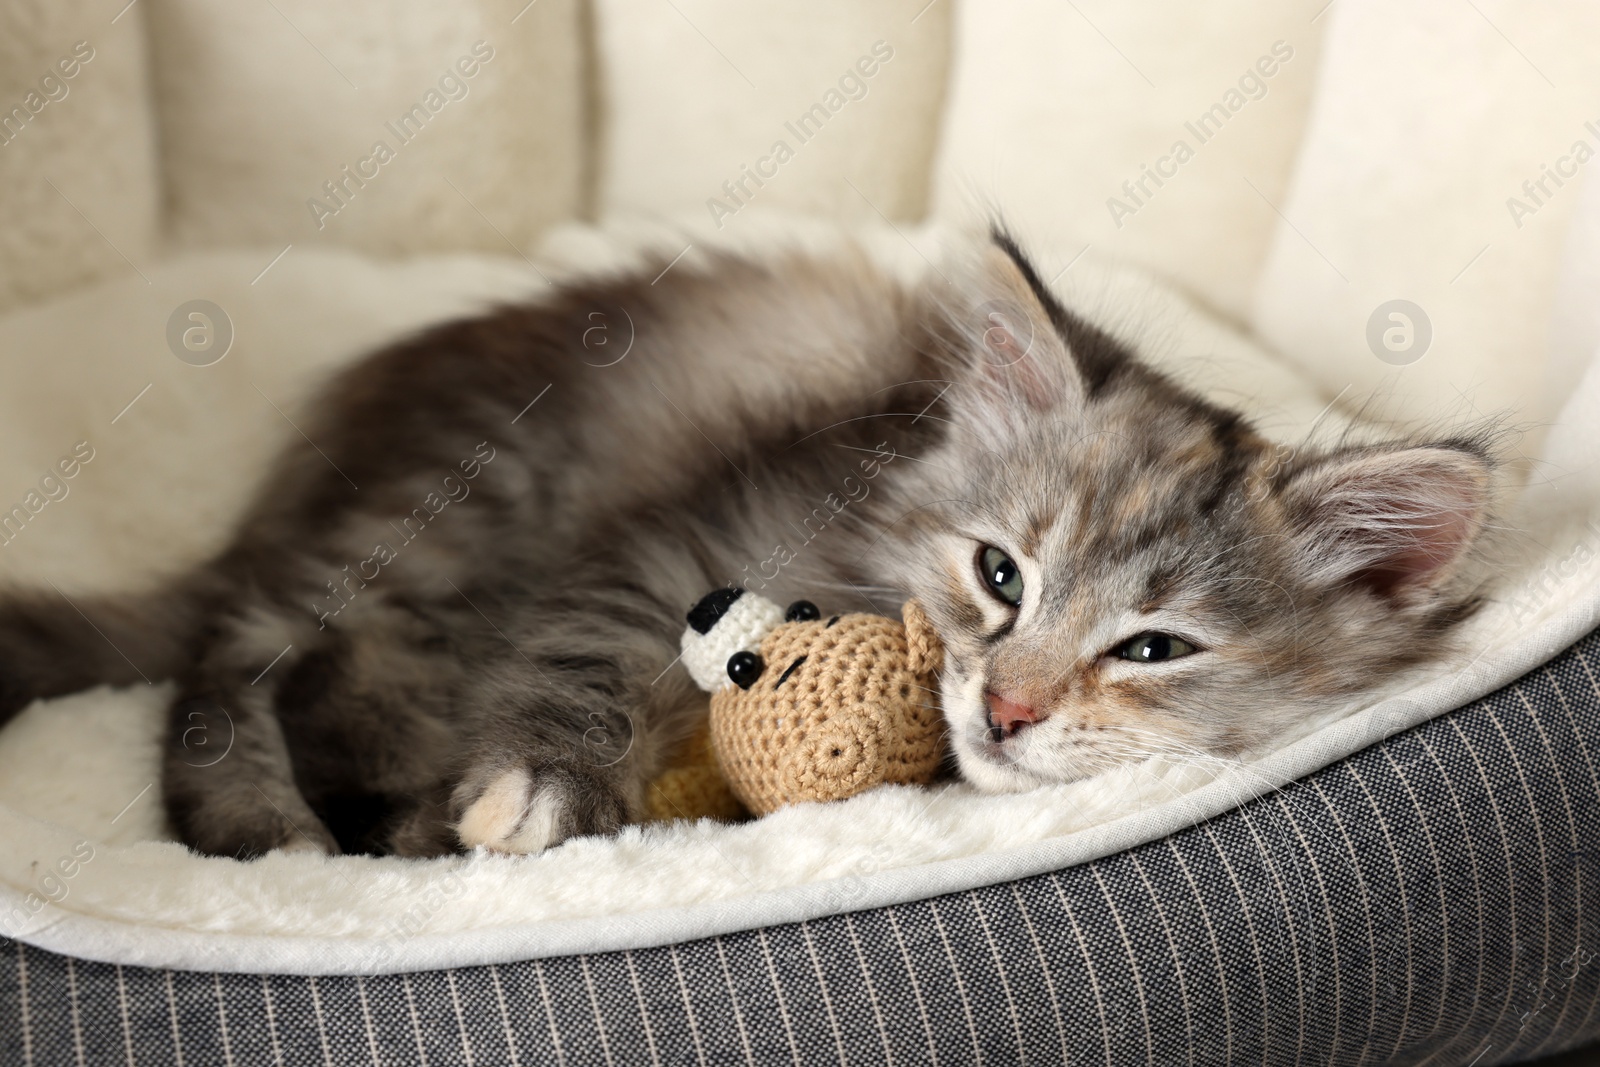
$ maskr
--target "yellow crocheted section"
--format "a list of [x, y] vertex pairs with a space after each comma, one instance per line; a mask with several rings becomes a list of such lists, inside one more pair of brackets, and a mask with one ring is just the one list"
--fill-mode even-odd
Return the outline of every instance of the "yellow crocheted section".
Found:
[[941, 657], [937, 641], [915, 601], [905, 609], [913, 638], [908, 642], [908, 627], [883, 616], [859, 614], [784, 624], [768, 635], [759, 650], [766, 669], [749, 691], [730, 685], [711, 696], [711, 738], [732, 791], [757, 815], [766, 814], [788, 803], [843, 799], [882, 783], [925, 784], [933, 779], [943, 756], [943, 727], [937, 699], [937, 670]]
[[735, 821], [747, 817], [748, 813], [733, 792], [719, 769], [711, 745], [708, 721], [686, 744], [670, 768], [648, 785], [645, 800], [645, 822], [708, 818], [724, 821]]

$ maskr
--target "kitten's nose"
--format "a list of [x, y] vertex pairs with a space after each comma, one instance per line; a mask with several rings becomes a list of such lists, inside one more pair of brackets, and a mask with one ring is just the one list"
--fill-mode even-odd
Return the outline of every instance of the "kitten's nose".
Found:
[[988, 724], [998, 740], [1003, 740], [1014, 735], [1025, 726], [1037, 722], [1042, 717], [1038, 711], [1032, 707], [991, 691], [986, 691], [985, 695], [988, 708]]

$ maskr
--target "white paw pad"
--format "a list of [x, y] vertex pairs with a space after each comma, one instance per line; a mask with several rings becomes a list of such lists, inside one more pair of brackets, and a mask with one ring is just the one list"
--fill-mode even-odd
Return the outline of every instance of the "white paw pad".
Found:
[[495, 779], [478, 799], [468, 807], [457, 826], [457, 835], [464, 846], [517, 854], [538, 853], [559, 842], [567, 805], [557, 791], [548, 787], [536, 788], [530, 776], [524, 769], [506, 771]]

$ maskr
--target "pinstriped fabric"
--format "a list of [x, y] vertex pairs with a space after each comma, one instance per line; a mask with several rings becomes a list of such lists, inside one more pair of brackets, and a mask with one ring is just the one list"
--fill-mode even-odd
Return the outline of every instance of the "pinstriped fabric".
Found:
[[1483, 1065], [1518, 1062], [1600, 1036], [1600, 639], [1594, 635], [1497, 694], [1407, 732], [1206, 823], [1080, 867], [924, 901], [650, 949], [404, 975], [317, 978], [164, 972], [87, 963], [16, 945], [0, 953], [0, 1064], [474, 1064], [711, 1064], [1326, 1064]]

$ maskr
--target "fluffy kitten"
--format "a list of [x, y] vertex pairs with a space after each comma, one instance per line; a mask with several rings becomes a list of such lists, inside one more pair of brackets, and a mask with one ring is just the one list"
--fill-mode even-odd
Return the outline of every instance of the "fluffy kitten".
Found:
[[[860, 254], [707, 257], [568, 285], [549, 298], [436, 328], [364, 360], [327, 387], [303, 444], [289, 449], [220, 556], [159, 596], [83, 603], [19, 596], [0, 606], [0, 722], [34, 699], [145, 675], [179, 680], [165, 747], [164, 798], [179, 837], [202, 852], [249, 857], [280, 846], [425, 855], [478, 846], [532, 853], [576, 834], [611, 832], [638, 811], [643, 787], [691, 730], [704, 701], [675, 659], [685, 611], [710, 587], [741, 583], [781, 602], [806, 596], [832, 610], [890, 610], [907, 594], [920, 597], [947, 646], [944, 707], [960, 771], [983, 789], [1010, 790], [1083, 776], [1154, 751], [1225, 756], [1270, 742], [1291, 723], [1434, 657], [1476, 602], [1468, 563], [1488, 510], [1492, 460], [1478, 439], [1385, 443], [1282, 458], [1238, 416], [1186, 393], [1054, 300], [1010, 238], [997, 234], [912, 281], [889, 274]], [[613, 349], [586, 344], [597, 325], [617, 332]]]

